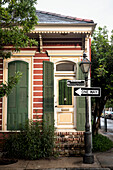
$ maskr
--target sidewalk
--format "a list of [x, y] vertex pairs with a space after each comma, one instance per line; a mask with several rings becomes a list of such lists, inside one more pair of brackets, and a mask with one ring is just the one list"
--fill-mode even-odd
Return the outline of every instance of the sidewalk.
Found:
[[[81, 157], [61, 157], [54, 159], [49, 159], [33, 160], [20, 160], [16, 163], [11, 164], [7, 165], [0, 165], [0, 170], [32, 170], [43, 169], [47, 169], [56, 170], [54, 169], [61, 170], [103, 170], [113, 170], [113, 147], [112, 149], [106, 152], [99, 153], [95, 153], [94, 156], [94, 163], [92, 164], [84, 164], [83, 162], [83, 158]], [[103, 135], [110, 137], [112, 136], [111, 140], [112, 139], [113, 141], [113, 133], [108, 132]], [[100, 132], [100, 133], [104, 133], [101, 129]]]
[[81, 157], [62, 157], [55, 159], [50, 159], [32, 160], [20, 160], [16, 163], [7, 165], [0, 165], [0, 170], [28, 170], [45, 169], [62, 169], [66, 170], [68, 168], [73, 168], [73, 170], [79, 170], [81, 168], [82, 168], [81, 170], [85, 170], [83, 169], [87, 168], [87, 170], [90, 168], [93, 170], [97, 170], [96, 169], [100, 170], [102, 168], [108, 168], [113, 169], [113, 149], [112, 149], [108, 151], [103, 153], [98, 153], [94, 154], [94, 163], [92, 164], [83, 164], [83, 158]]
[[31, 161], [30, 159], [30, 161], [20, 160], [16, 163], [7, 165], [0, 165], [0, 170], [26, 170], [24, 169], [28, 170], [45, 169], [54, 169], [59, 168], [63, 169], [72, 168], [100, 168], [102, 167], [98, 159], [96, 158], [101, 156], [98, 155], [96, 156], [95, 157], [95, 162], [92, 164], [83, 164], [83, 158], [81, 157], [63, 157], [56, 159], [36, 160]]

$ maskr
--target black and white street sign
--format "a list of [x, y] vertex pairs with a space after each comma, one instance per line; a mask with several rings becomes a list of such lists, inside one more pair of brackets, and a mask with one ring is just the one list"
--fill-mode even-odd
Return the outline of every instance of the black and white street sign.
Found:
[[77, 87], [85, 87], [85, 80], [67, 80], [67, 86], [70, 87], [74, 86]]
[[100, 97], [101, 95], [101, 88], [97, 87], [93, 87], [89, 88], [85, 87], [86, 88], [74, 88], [74, 96], [87, 96], [96, 97]]

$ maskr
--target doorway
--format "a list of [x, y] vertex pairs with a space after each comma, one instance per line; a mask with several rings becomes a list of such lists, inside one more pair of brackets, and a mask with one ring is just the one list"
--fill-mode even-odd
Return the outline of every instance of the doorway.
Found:
[[62, 129], [71, 129], [71, 130], [75, 128], [76, 124], [75, 120], [76, 118], [75, 112], [76, 108], [75, 101], [73, 93], [73, 87], [68, 87], [67, 84], [67, 80], [74, 80], [76, 76], [75, 73], [76, 68], [76, 64], [74, 62], [66, 61], [62, 61], [56, 65], [55, 76], [55, 110], [55, 124], [56, 128], [61, 130]]

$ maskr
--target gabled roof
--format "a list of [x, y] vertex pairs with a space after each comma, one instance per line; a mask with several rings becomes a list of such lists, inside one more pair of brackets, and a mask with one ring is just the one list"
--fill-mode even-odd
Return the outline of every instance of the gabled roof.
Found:
[[73, 24], [81, 24], [90, 23], [94, 23], [94, 22], [93, 20], [85, 19], [74, 17], [66, 16], [54, 13], [42, 11], [37, 10], [36, 12], [39, 20], [38, 23], [48, 23], [53, 24], [51, 23], [66, 24], [70, 24], [68, 23]]

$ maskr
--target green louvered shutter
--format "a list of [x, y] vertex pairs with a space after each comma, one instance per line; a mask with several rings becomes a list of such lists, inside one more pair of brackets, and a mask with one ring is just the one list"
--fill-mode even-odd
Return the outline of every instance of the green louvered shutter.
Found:
[[[76, 109], [77, 116], [77, 131], [84, 131], [85, 129], [85, 97], [76, 97], [76, 102], [77, 106], [76, 104], [77, 110]], [[80, 65], [80, 61], [77, 65], [77, 80], [83, 80], [84, 79], [84, 75], [81, 70]]]
[[53, 127], [54, 123], [54, 67], [53, 63], [48, 61], [44, 61], [43, 64], [43, 120], [47, 122], [46, 123], [49, 125], [52, 125]]
[[11, 93], [8, 97], [8, 101], [7, 119], [7, 129], [10, 130], [18, 130], [20, 129], [20, 125], [24, 124], [28, 118], [28, 63], [21, 61], [13, 61], [15, 62], [10, 62], [8, 65], [8, 75], [9, 77], [14, 75], [14, 73], [18, 71], [22, 72], [22, 76], [19, 81], [15, 88], [13, 88]]

